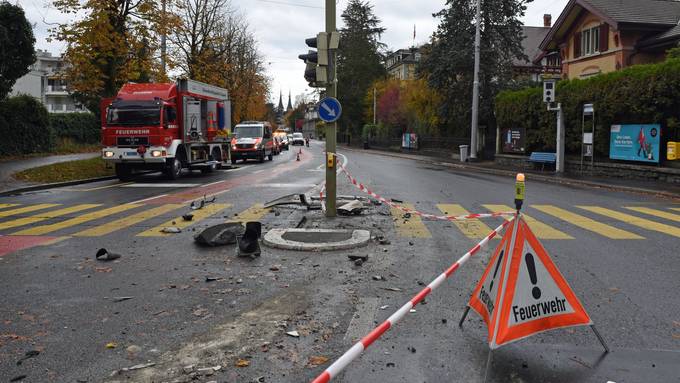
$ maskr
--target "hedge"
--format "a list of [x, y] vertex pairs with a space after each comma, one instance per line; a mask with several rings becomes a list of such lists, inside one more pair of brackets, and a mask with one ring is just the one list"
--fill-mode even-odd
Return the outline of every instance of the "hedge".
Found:
[[54, 146], [55, 138], [49, 123], [48, 113], [44, 106], [36, 99], [30, 96], [23, 95], [0, 100], [0, 138], [0, 155], [17, 155], [51, 151]]
[[77, 143], [88, 144], [95, 144], [100, 142], [101, 132], [100, 124], [94, 114], [90, 113], [56, 113], [49, 115], [50, 124], [54, 132], [57, 137], [70, 139]]
[[[618, 71], [582, 80], [578, 79], [561, 81], [556, 85], [557, 101], [561, 103], [564, 111], [566, 131], [566, 151], [572, 153], [580, 153], [583, 104], [593, 103], [596, 117], [595, 151], [598, 156], [609, 157], [610, 126], [616, 124], [646, 124], [659, 123], [662, 128], [662, 143], [679, 138], [680, 132], [680, 59], [673, 58], [658, 64], [637, 65]], [[525, 128], [527, 133], [526, 147], [528, 151], [555, 150], [556, 124], [555, 112], [548, 112], [542, 100], [542, 88], [536, 87], [515, 91], [502, 92], [496, 97], [495, 112], [499, 128]]]

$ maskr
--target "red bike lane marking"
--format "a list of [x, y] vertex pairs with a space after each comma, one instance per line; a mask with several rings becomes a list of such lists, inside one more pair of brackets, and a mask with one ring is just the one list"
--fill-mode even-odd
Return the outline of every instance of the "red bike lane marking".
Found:
[[26, 249], [45, 244], [51, 241], [58, 239], [60, 237], [40, 236], [0, 236], [0, 257], [21, 250]]

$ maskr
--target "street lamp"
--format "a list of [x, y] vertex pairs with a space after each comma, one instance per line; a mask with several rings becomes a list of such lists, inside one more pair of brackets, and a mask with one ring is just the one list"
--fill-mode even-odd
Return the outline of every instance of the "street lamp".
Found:
[[471, 139], [469, 159], [473, 161], [477, 160], [477, 136], [478, 132], [477, 128], [478, 124], [479, 104], [479, 78], [480, 56], [481, 34], [481, 0], [477, 0], [476, 11], [476, 30], [474, 48], [475, 61], [474, 64], [473, 92], [472, 114], [471, 131]]

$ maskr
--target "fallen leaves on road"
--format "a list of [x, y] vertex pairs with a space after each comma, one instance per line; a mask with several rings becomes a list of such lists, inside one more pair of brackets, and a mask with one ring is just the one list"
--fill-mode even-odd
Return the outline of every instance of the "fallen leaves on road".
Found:
[[113, 271], [114, 270], [110, 267], [96, 267], [95, 270], [95, 272], [100, 273], [109, 273]]
[[117, 343], [113, 342], [108, 342], [110, 343], [107, 343], [105, 347], [108, 349], [115, 349], [117, 347]]
[[329, 358], [328, 358], [324, 356], [313, 356], [309, 358], [309, 365], [313, 366], [317, 366], [322, 365], [328, 362]]
[[238, 367], [248, 367], [250, 363], [250, 361], [244, 359], [240, 359], [236, 362], [235, 366]]

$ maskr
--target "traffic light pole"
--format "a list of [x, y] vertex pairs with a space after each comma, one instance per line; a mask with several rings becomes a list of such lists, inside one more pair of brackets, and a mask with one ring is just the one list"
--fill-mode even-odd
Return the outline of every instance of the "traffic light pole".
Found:
[[[337, 161], [334, 159], [332, 167], [326, 166], [326, 217], [336, 217], [336, 200], [337, 194], [336, 175]], [[334, 51], [330, 51], [328, 74], [327, 96], [337, 97], [336, 57]], [[325, 0], [326, 31], [329, 35], [336, 30], [336, 0]], [[326, 123], [326, 149], [327, 155], [335, 156], [336, 150], [337, 128], [337, 122]]]

